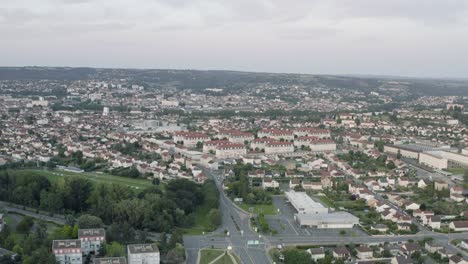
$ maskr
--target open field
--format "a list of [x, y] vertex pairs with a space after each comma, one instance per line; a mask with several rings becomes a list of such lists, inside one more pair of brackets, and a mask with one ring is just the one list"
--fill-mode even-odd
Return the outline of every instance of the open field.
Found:
[[200, 260], [199, 264], [207, 264], [211, 262], [222, 254], [224, 254], [224, 250], [214, 249], [202, 249], [200, 252]]
[[[257, 214], [263, 213], [265, 215], [276, 215], [277, 213], [277, 209], [273, 204], [267, 205], [262, 204], [254, 205], [242, 203], [241, 205], [240, 203], [240, 207], [247, 212]], [[250, 210], [250, 208], [253, 208], [253, 211]]]
[[84, 177], [88, 179], [93, 182], [100, 183], [111, 183], [124, 185], [132, 187], [137, 189], [141, 189], [152, 186], [152, 184], [149, 180], [143, 179], [137, 179], [111, 175], [103, 173], [87, 172], [81, 173], [77, 173], [59, 170], [51, 170], [29, 169], [23, 170], [9, 170], [9, 173], [20, 174], [32, 173], [38, 175], [42, 175], [46, 177], [52, 181], [56, 181], [66, 176]]
[[448, 169], [448, 172], [455, 174], [464, 174], [464, 171], [467, 169], [463, 168], [450, 168], [452, 169]]

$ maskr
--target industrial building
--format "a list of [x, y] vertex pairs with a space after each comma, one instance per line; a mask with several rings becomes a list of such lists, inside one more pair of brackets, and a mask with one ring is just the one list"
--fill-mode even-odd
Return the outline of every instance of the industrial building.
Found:
[[324, 207], [321, 203], [316, 202], [309, 197], [305, 192], [296, 192], [292, 190], [285, 193], [287, 199], [296, 210], [299, 214], [309, 214], [328, 213], [328, 208]]
[[355, 225], [359, 225], [359, 218], [349, 213], [345, 212], [336, 212], [332, 213], [307, 214], [296, 214], [295, 219], [301, 227], [316, 227], [320, 229], [333, 228], [351, 228]]
[[328, 208], [310, 198], [305, 192], [287, 191], [285, 194], [288, 200], [298, 213], [294, 215], [295, 221], [302, 227], [316, 227], [321, 229], [332, 228], [351, 228], [355, 225], [359, 225], [359, 219], [355, 216], [346, 212], [334, 212], [330, 213]]

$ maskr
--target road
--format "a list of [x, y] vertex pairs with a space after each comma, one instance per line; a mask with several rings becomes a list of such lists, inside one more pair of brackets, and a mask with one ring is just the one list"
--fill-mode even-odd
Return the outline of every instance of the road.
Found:
[[0, 208], [2, 208], [7, 211], [23, 215], [32, 217], [33, 218], [42, 220], [60, 225], [65, 225], [66, 221], [64, 217], [55, 217], [48, 215], [40, 213], [36, 213], [35, 211], [25, 210], [15, 207], [10, 206], [7, 202], [0, 201]]
[[[214, 232], [203, 236], [184, 236], [184, 242], [187, 253], [187, 264], [197, 264], [199, 250], [205, 248], [226, 248], [230, 246], [234, 252], [241, 260], [244, 264], [269, 263], [273, 262], [268, 253], [269, 249], [281, 244], [288, 246], [301, 245], [327, 245], [348, 244], [352, 243], [357, 244], [363, 243], [370, 244], [378, 244], [386, 242], [405, 242], [409, 240], [421, 240], [425, 238], [430, 237], [455, 252], [460, 253], [467, 257], [467, 253], [448, 243], [450, 241], [456, 239], [463, 239], [468, 237], [468, 232], [447, 234], [437, 233], [424, 228], [418, 234], [410, 235], [403, 235], [371, 236], [357, 232], [357, 235], [352, 236], [326, 235], [327, 233], [321, 230], [303, 231], [299, 232], [295, 225], [290, 229], [298, 232], [291, 232], [290, 235], [274, 235], [276, 236], [265, 235], [259, 236], [259, 234], [251, 230], [249, 224], [249, 214], [238, 207], [227, 197], [222, 188], [223, 176], [208, 170], [204, 170], [206, 175], [215, 180], [217, 186], [220, 193], [220, 209], [222, 213], [223, 222], [220, 228]], [[247, 246], [247, 240], [258, 240], [260, 244]], [[224, 230], [228, 231], [230, 235], [224, 235]]]
[[[203, 236], [184, 236], [184, 243], [187, 253], [187, 263], [196, 263], [198, 255], [198, 251], [203, 248], [209, 248], [212, 246], [216, 248], [226, 248], [230, 246], [236, 255], [241, 259], [242, 263], [248, 264], [261, 263], [270, 263], [271, 261], [266, 249], [271, 245], [264, 236], [260, 236], [250, 229], [249, 223], [250, 219], [250, 215], [238, 207], [227, 197], [222, 188], [223, 176], [216, 175], [208, 170], [204, 170], [206, 175], [215, 180], [217, 186], [220, 193], [220, 209], [222, 213], [223, 224], [218, 230], [210, 234]], [[248, 240], [258, 240], [260, 244], [247, 246]], [[225, 229], [229, 232], [229, 236], [224, 234]]]

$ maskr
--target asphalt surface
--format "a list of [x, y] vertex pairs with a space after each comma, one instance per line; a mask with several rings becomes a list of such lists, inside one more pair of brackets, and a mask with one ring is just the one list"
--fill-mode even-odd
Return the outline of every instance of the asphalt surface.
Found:
[[[199, 250], [212, 247], [225, 249], [231, 247], [233, 251], [245, 264], [268, 263], [273, 262], [268, 253], [269, 249], [278, 245], [292, 246], [297, 245], [319, 245], [360, 244], [379, 244], [387, 242], [396, 243], [403, 243], [409, 240], [421, 240], [427, 237], [431, 237], [454, 252], [463, 254], [466, 258], [467, 253], [450, 244], [449, 241], [456, 239], [464, 239], [468, 236], [468, 232], [447, 234], [435, 233], [423, 227], [418, 234], [410, 235], [398, 235], [370, 236], [358, 228], [348, 229], [345, 235], [340, 235], [338, 230], [322, 230], [314, 228], [300, 228], [293, 220], [294, 209], [284, 201], [284, 196], [274, 196], [273, 201], [276, 207], [280, 209], [278, 215], [265, 217], [271, 226], [279, 232], [275, 235], [260, 235], [249, 228], [249, 214], [236, 206], [225, 194], [222, 188], [223, 176], [208, 170], [204, 170], [207, 176], [214, 179], [220, 192], [220, 209], [222, 213], [223, 222], [220, 228], [214, 232], [200, 236], [184, 236], [184, 242], [187, 253], [187, 264], [197, 264]], [[258, 240], [258, 245], [246, 245], [249, 240]], [[229, 231], [229, 236], [224, 234], [224, 230]]]
[[[184, 236], [184, 243], [187, 253], [187, 263], [196, 263], [199, 250], [203, 248], [221, 248], [225, 249], [231, 247], [234, 253], [241, 259], [242, 263], [248, 264], [261, 263], [272, 263], [266, 249], [271, 246], [269, 242], [265, 237], [258, 234], [251, 230], [249, 224], [250, 215], [239, 208], [227, 197], [222, 189], [222, 177], [214, 174], [211, 171], [205, 170], [206, 175], [214, 179], [220, 192], [220, 209], [222, 214], [223, 224], [218, 230], [210, 234], [203, 236]], [[255, 245], [247, 245], [249, 240], [255, 240], [259, 243]], [[225, 230], [229, 231], [229, 235], [225, 235]]]

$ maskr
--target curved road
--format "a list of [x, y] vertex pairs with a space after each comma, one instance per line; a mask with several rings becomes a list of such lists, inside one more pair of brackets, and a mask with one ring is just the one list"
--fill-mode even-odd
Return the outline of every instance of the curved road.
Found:
[[[187, 253], [187, 263], [192, 264], [197, 264], [199, 250], [203, 248], [226, 248], [230, 246], [244, 264], [273, 263], [267, 251], [272, 247], [280, 244], [289, 245], [328, 245], [353, 243], [355, 244], [364, 243], [377, 244], [387, 242], [404, 242], [410, 240], [420, 240], [426, 237], [432, 237], [441, 244], [446, 246], [455, 251], [467, 256], [467, 253], [447, 243], [449, 240], [460, 239], [468, 237], [468, 232], [460, 233], [445, 234], [433, 232], [426, 229], [419, 233], [414, 235], [384, 236], [338, 237], [308, 236], [299, 234], [295, 236], [259, 236], [259, 234], [251, 230], [249, 225], [250, 215], [238, 207], [226, 196], [222, 187], [223, 175], [219, 175], [205, 168], [204, 173], [215, 181], [220, 194], [220, 207], [223, 222], [221, 227], [214, 232], [203, 236], [184, 236], [184, 242]], [[259, 241], [259, 245], [247, 245], [248, 240], [255, 240]], [[224, 234], [224, 230], [229, 231], [229, 236]]]

